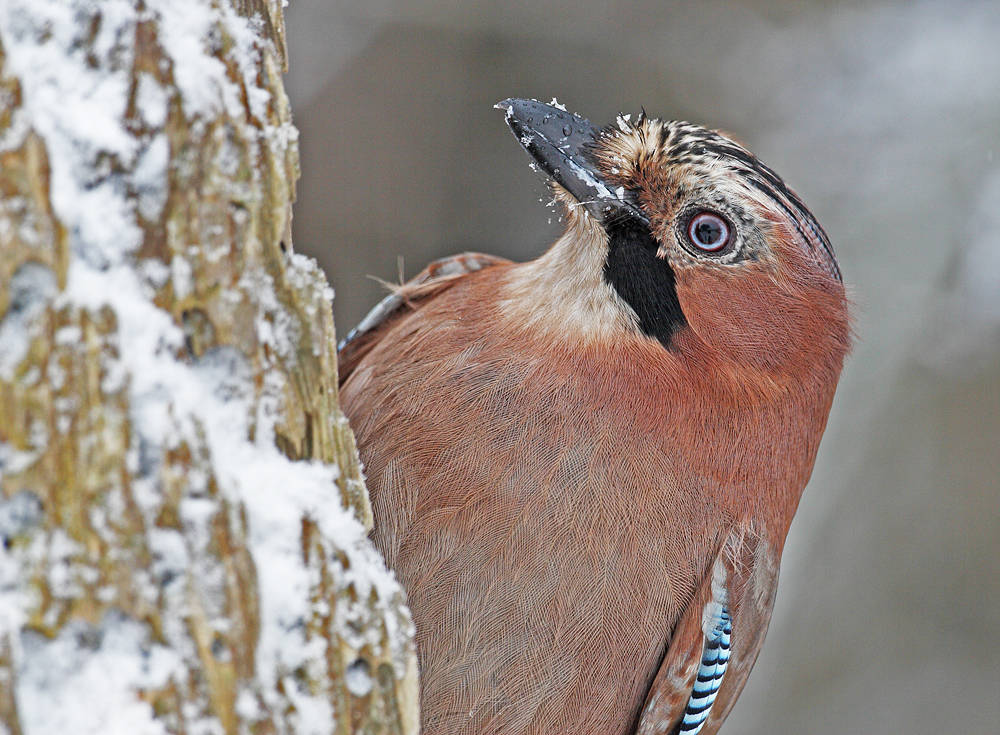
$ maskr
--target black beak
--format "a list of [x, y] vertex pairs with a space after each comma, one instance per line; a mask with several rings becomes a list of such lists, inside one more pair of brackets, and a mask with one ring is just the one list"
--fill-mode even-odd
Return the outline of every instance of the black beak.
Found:
[[622, 187], [612, 188], [597, 170], [585, 149], [599, 139], [601, 130], [585, 119], [559, 108], [532, 100], [508, 99], [497, 104], [496, 108], [505, 110], [505, 118], [518, 140], [542, 170], [577, 199], [595, 219], [604, 224], [612, 216], [628, 213], [648, 225], [648, 219], [631, 199], [631, 194]]

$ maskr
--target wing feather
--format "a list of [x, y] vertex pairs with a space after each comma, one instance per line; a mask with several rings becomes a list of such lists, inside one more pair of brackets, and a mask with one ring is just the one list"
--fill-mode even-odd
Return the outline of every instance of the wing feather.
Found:
[[479, 253], [466, 252], [434, 261], [418, 275], [406, 283], [397, 287], [368, 313], [357, 326], [338, 345], [338, 360], [339, 382], [344, 383], [357, 365], [399, 318], [417, 309], [429, 300], [450, 288], [468, 274], [493, 266], [512, 263], [506, 259]]
[[762, 645], [770, 616], [777, 584], [778, 554], [772, 543], [753, 528], [742, 526], [730, 533], [675, 629], [670, 645], [650, 689], [636, 729], [636, 735], [712, 735], [718, 731], [742, 690]]

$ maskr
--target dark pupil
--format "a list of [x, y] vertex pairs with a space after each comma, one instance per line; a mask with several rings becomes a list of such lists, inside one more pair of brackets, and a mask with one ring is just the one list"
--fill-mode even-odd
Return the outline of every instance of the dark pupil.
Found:
[[695, 230], [696, 239], [702, 244], [708, 246], [716, 244], [722, 236], [722, 229], [717, 223], [710, 221], [702, 221], [696, 225]]

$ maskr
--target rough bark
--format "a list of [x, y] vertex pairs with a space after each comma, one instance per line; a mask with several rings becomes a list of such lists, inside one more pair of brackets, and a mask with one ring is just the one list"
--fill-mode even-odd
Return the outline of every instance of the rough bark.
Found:
[[285, 60], [281, 0], [104, 0], [12, 0], [0, 13], [0, 531], [0, 721], [10, 733], [72, 732], [269, 733], [418, 731], [416, 669], [411, 623], [402, 593], [364, 537], [372, 519], [352, 435], [338, 404], [331, 291], [314, 262], [293, 253], [289, 226], [298, 168], [296, 138], [280, 76]]

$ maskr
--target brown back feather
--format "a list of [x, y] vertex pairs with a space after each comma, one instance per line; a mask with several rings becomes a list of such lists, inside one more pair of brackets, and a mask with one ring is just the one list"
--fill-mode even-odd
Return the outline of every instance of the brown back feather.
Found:
[[507, 259], [480, 253], [467, 252], [434, 261], [415, 277], [406, 283], [394, 288], [392, 294], [377, 305], [347, 337], [338, 347], [338, 372], [340, 385], [348, 379], [357, 365], [395, 324], [406, 315], [417, 310], [430, 299], [450, 288], [468, 274], [489, 267], [512, 263]]

